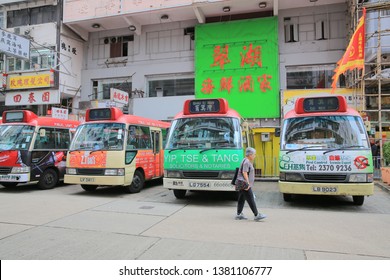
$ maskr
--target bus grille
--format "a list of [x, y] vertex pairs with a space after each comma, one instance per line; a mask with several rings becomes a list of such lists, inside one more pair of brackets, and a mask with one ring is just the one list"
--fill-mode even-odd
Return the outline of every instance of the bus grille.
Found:
[[80, 175], [104, 175], [104, 169], [77, 169], [77, 174]]
[[347, 175], [345, 174], [304, 174], [304, 177], [306, 181], [325, 182], [345, 182], [347, 177]]
[[0, 174], [7, 174], [11, 173], [12, 167], [0, 167]]
[[186, 178], [218, 178], [219, 176], [219, 172], [217, 171], [183, 171], [183, 176]]

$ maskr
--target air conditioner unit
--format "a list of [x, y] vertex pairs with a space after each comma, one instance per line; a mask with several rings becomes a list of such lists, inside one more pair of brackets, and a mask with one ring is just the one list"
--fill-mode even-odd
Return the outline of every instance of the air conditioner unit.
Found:
[[111, 37], [111, 43], [117, 43], [118, 40], [117, 37]]
[[109, 44], [110, 42], [109, 38], [104, 38], [104, 44]]
[[390, 62], [390, 54], [382, 54], [382, 58], [381, 56], [382, 60], [382, 63], [385, 62], [387, 63]]

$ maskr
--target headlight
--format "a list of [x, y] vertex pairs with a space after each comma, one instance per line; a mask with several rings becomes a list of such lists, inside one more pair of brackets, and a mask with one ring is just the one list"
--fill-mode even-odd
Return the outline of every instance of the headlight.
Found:
[[373, 177], [372, 174], [351, 174], [349, 178], [349, 182], [359, 182], [363, 183], [367, 182], [371, 182], [373, 181]]
[[72, 175], [76, 175], [77, 173], [75, 168], [66, 168], [66, 174]]
[[166, 171], [166, 177], [171, 178], [180, 178], [181, 176], [179, 171]]
[[231, 171], [233, 172], [226, 172], [222, 173], [221, 178], [224, 179], [233, 179], [235, 172], [236, 171]]
[[109, 176], [123, 176], [125, 172], [124, 173], [124, 169], [106, 169], [104, 175]]
[[24, 167], [13, 167], [11, 171], [11, 173], [29, 173], [30, 171], [30, 167], [26, 167], [28, 166]]
[[286, 181], [303, 181], [302, 176], [300, 173], [285, 173]]

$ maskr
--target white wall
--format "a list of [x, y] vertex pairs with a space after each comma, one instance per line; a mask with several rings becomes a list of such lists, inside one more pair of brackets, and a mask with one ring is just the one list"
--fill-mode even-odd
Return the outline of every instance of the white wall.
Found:
[[[98, 42], [99, 38], [130, 35], [128, 29], [121, 29], [109, 32], [99, 32], [91, 34], [89, 42], [86, 43], [86, 50], [87, 58], [84, 62], [84, 69], [82, 72], [82, 82], [81, 101], [89, 101], [89, 96], [92, 92], [92, 80], [129, 77], [132, 76], [131, 80], [133, 89], [143, 90], [147, 95], [147, 76], [183, 73], [194, 73], [194, 51], [190, 49], [189, 36], [184, 36], [184, 28], [193, 26], [197, 23], [194, 21], [184, 21], [143, 27], [141, 36], [134, 35], [134, 49], [129, 57], [109, 59], [110, 62], [115, 61], [122, 61], [127, 58], [127, 63], [109, 64], [109, 68], [105, 63], [107, 58], [103, 59], [94, 57], [93, 48]], [[151, 98], [135, 98], [133, 101], [133, 108], [129, 111], [137, 115], [158, 119], [168, 119], [172, 116], [173, 112], [178, 112], [182, 110], [183, 100], [194, 98], [194, 96], [179, 97]], [[164, 31], [175, 30], [172, 34], [177, 33], [173, 41], [166, 38], [156, 38], [154, 47], [158, 50], [153, 50], [153, 46], [150, 46], [151, 41], [146, 38], [152, 34], [156, 34], [160, 31]], [[158, 49], [165, 50], [159, 52]], [[167, 108], [165, 104], [170, 104]]]
[[194, 99], [194, 96], [177, 96], [173, 97], [164, 97], [142, 98], [137, 98], [133, 99], [133, 114], [140, 116], [160, 120], [172, 120], [174, 116], [178, 113], [183, 110], [184, 101], [190, 99]]
[[[286, 89], [286, 66], [298, 66], [324, 64], [334, 64], [342, 58], [347, 44], [346, 31], [346, 22], [347, 6], [344, 4], [333, 5], [285, 10], [279, 11], [279, 34], [280, 90]], [[284, 32], [284, 17], [298, 17], [299, 21], [299, 41], [295, 43], [285, 43]], [[332, 39], [326, 40], [315, 40], [315, 27], [314, 23], [320, 19], [328, 18], [329, 26], [329, 33]]]

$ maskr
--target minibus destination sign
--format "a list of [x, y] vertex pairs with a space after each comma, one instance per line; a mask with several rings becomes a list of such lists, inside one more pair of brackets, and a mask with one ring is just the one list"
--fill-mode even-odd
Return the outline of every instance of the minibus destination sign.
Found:
[[98, 109], [91, 109], [89, 112], [89, 121], [106, 120], [110, 120], [112, 116], [111, 109], [109, 108], [100, 108]]
[[303, 108], [305, 112], [327, 112], [338, 111], [339, 107], [339, 99], [336, 97], [319, 97], [315, 98], [305, 98], [303, 102]]
[[4, 112], [3, 122], [4, 121], [6, 123], [19, 122], [23, 122], [24, 120], [24, 115], [23, 111], [17, 111], [13, 112]]
[[191, 100], [189, 103], [189, 109], [190, 113], [194, 114], [211, 113], [219, 113], [220, 111], [220, 103], [218, 99], [209, 99], [207, 100]]

